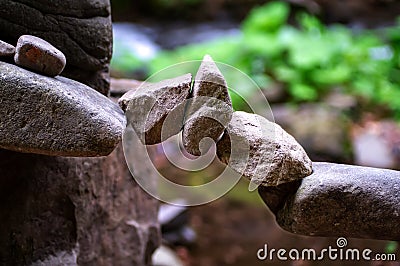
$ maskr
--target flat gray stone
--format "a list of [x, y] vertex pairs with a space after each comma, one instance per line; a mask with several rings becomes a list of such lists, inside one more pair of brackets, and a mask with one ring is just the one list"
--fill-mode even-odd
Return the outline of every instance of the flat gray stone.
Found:
[[207, 54], [203, 60], [196, 75], [193, 89], [192, 98], [188, 102], [188, 110], [186, 116], [182, 137], [184, 148], [191, 154], [197, 156], [207, 152], [210, 147], [210, 142], [201, 144], [201, 141], [205, 138], [210, 138], [216, 143], [223, 133], [232, 117], [233, 110], [231, 100], [228, 91], [228, 87], [224, 77], [211, 57]]
[[27, 34], [37, 36], [47, 41], [56, 47], [64, 53], [68, 63], [62, 74], [62, 75], [71, 79], [76, 80], [89, 86], [106, 95], [108, 94], [109, 86], [109, 63], [111, 59], [112, 51], [112, 26], [110, 0], [0, 0], [0, 39], [12, 44], [16, 43], [19, 37]]
[[160, 143], [170, 137], [179, 133], [182, 129], [185, 111], [185, 101], [188, 97], [190, 92], [190, 87], [192, 80], [192, 74], [188, 74], [171, 79], [164, 80], [157, 83], [146, 83], [142, 86], [125, 94], [118, 100], [121, 107], [125, 112], [129, 123], [130, 123], [143, 144], [150, 145]]
[[287, 133], [278, 125], [269, 121], [265, 118], [256, 114], [252, 114], [243, 112], [234, 112], [231, 120], [223, 137], [217, 144], [217, 154], [220, 160], [245, 177], [251, 180], [255, 185], [270, 186], [276, 186], [280, 184], [302, 179], [312, 173], [312, 163], [304, 150], [291, 135]]
[[21, 152], [63, 156], [103, 156], [112, 152], [121, 139], [126, 122], [123, 114], [119, 107], [109, 99], [85, 85], [78, 82], [61, 77], [52, 78], [40, 75], [10, 64], [0, 62], [0, 115], [1, 119], [0, 126], [0, 147], [2, 148]]
[[18, 40], [16, 48], [16, 52], [14, 58], [16, 64], [31, 70], [53, 77], [59, 75], [63, 70], [66, 64], [66, 59], [63, 53], [55, 47], [46, 41], [37, 37], [29, 35], [22, 35]]
[[15, 47], [12, 45], [0, 40], [0, 56], [13, 56], [15, 53]]
[[[315, 236], [350, 237], [375, 239], [400, 240], [400, 229], [399, 225], [400, 217], [400, 172], [391, 170], [329, 163], [313, 163], [313, 174], [303, 179], [301, 183], [289, 185], [275, 187], [259, 188], [259, 192], [268, 206], [272, 205], [278, 223], [283, 229], [296, 234]], [[281, 196], [273, 198], [277, 193]]]

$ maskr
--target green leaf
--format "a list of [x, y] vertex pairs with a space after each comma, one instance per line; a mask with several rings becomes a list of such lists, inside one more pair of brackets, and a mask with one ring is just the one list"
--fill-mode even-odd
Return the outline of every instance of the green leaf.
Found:
[[306, 84], [298, 83], [294, 83], [296, 84], [291, 84], [289, 88], [290, 90], [290, 92], [295, 99], [299, 101], [313, 101], [318, 99], [318, 94], [315, 88], [312, 87]]
[[352, 72], [350, 68], [344, 65], [338, 65], [332, 68], [322, 69], [316, 69], [311, 72], [310, 76], [312, 81], [316, 83], [318, 85], [332, 85], [344, 83], [345, 83], [352, 78], [351, 77]]
[[289, 13], [289, 6], [286, 2], [282, 2], [274, 1], [276, 2], [271, 2], [263, 6], [253, 9], [245, 20], [243, 24], [243, 30], [246, 34], [250, 33], [259, 32], [273, 32], [279, 29], [287, 20]]

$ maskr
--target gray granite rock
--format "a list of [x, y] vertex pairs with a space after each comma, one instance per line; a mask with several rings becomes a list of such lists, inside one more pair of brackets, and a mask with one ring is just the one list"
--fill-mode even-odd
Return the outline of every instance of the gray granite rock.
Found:
[[15, 47], [12, 45], [0, 40], [0, 56], [9, 56], [9, 57], [14, 55], [15, 53]]
[[24, 152], [64, 156], [101, 156], [109, 154], [120, 141], [126, 123], [124, 115], [118, 106], [109, 99], [84, 84], [61, 77], [52, 78], [40, 75], [10, 64], [0, 62], [0, 115], [1, 119], [0, 126], [0, 148]]
[[78, 81], [90, 86], [103, 94], [108, 94], [109, 86], [109, 72], [108, 70], [112, 52], [112, 30], [110, 0], [0, 0], [0, 39], [10, 43], [16, 43], [18, 38], [22, 35], [32, 35], [37, 36], [47, 41], [56, 47], [64, 53], [68, 63], [62, 75]]
[[55, 47], [46, 41], [37, 37], [29, 35], [22, 35], [18, 40], [16, 48], [16, 52], [14, 58], [16, 64], [25, 68], [53, 77], [59, 75], [63, 70], [66, 64], [66, 59], [63, 53]]
[[312, 163], [303, 148], [296, 141], [292, 136], [287, 133], [278, 125], [258, 115], [242, 112], [234, 112], [231, 120], [223, 137], [217, 144], [217, 154], [220, 160], [245, 177], [251, 180], [255, 185], [270, 186], [276, 186], [280, 184], [302, 179], [312, 173]]
[[[400, 240], [400, 229], [399, 225], [400, 217], [400, 171], [327, 163], [313, 163], [313, 174], [303, 179], [301, 183], [284, 184], [287, 187], [260, 187], [258, 191], [268, 206], [273, 206], [272, 210], [276, 215], [277, 223], [287, 231], [298, 234], [314, 236], [334, 236], [377, 239]], [[271, 195], [279, 195], [275, 198]]]
[[224, 77], [211, 57], [207, 54], [203, 60], [196, 75], [192, 95], [192, 99], [188, 100], [188, 105], [182, 137], [184, 147], [190, 154], [198, 156], [207, 152], [211, 145], [201, 145], [201, 140], [205, 138], [210, 138], [216, 143], [221, 136], [232, 117], [232, 105], [228, 90], [227, 84]]
[[144, 144], [149, 145], [160, 143], [170, 137], [180, 132], [183, 124], [185, 109], [185, 101], [189, 95], [192, 78], [192, 74], [187, 74], [176, 78], [164, 80], [160, 82], [151, 84], [147, 83], [140, 87], [127, 93], [119, 99], [119, 103], [122, 109], [124, 110], [128, 120], [134, 130]]

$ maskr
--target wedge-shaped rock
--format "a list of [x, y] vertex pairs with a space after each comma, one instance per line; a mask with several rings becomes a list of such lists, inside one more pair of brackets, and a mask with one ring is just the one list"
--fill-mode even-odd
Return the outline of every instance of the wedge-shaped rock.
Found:
[[121, 107], [125, 112], [129, 123], [135, 131], [143, 144], [151, 145], [160, 143], [170, 137], [179, 133], [182, 129], [185, 110], [185, 102], [189, 95], [192, 78], [192, 74], [187, 74], [176, 78], [169, 79], [156, 83], [146, 83], [135, 90], [130, 91], [120, 98], [119, 103]]
[[259, 193], [265, 202], [275, 214], [278, 224], [284, 229], [290, 232], [303, 235], [333, 237], [349, 237], [373, 239], [400, 240], [400, 229], [399, 225], [400, 217], [400, 172], [391, 170], [329, 163], [313, 163], [313, 173], [299, 182], [290, 183], [275, 187], [259, 187]]
[[189, 105], [183, 132], [183, 144], [185, 148], [190, 154], [198, 156], [207, 152], [210, 147], [210, 142], [201, 143], [202, 139], [209, 137], [215, 142], [221, 137], [225, 129], [232, 117], [232, 104], [229, 96], [227, 84], [224, 77], [211, 57], [207, 54], [203, 60], [196, 75], [193, 90], [192, 97], [188, 103]]
[[312, 173], [312, 163], [304, 150], [296, 140], [279, 126], [258, 115], [242, 112], [234, 112], [232, 119], [227, 128], [223, 137], [217, 144], [217, 154], [221, 161], [229, 166], [234, 170], [252, 181], [255, 185], [270, 186], [275, 186], [284, 183], [304, 178]]
[[50, 155], [82, 157], [109, 155], [120, 141], [126, 122], [124, 115], [118, 106], [109, 99], [84, 84], [61, 77], [51, 78], [28, 71], [14, 65], [0, 62], [0, 147], [6, 149], [22, 152]]

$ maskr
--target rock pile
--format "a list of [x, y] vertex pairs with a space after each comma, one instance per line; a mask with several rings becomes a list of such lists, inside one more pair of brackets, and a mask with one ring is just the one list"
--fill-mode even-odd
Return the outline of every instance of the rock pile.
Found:
[[[0, 203], [0, 265], [150, 265], [152, 253], [159, 244], [160, 234], [157, 219], [158, 201], [147, 195], [133, 179], [125, 161], [121, 140], [126, 122], [125, 116], [115, 101], [104, 96], [108, 94], [108, 65], [110, 61], [112, 41], [110, 7], [110, 0], [54, 0], [28, 1], [7, 0], [0, 3], [0, 40], [0, 58], [0, 88], [0, 192], [2, 199]], [[153, 179], [149, 163], [135, 166], [135, 173]], [[138, 160], [144, 160], [143, 154], [136, 154]], [[61, 72], [70, 79], [58, 76]]]
[[193, 89], [190, 94], [191, 75], [189, 74], [177, 78], [143, 86], [137, 90], [126, 93], [118, 102], [126, 113], [127, 119], [144, 144], [157, 144], [178, 133], [183, 129], [183, 144], [188, 153], [195, 155], [205, 154], [210, 146], [204, 140], [210, 139], [217, 143], [217, 154], [221, 161], [243, 176], [253, 181], [256, 185], [269, 186], [276, 186], [280, 184], [304, 178], [312, 173], [312, 163], [303, 148], [297, 143], [295, 139], [277, 125], [258, 115], [241, 112], [233, 112], [227, 84], [222, 74], [210, 56], [205, 56], [194, 81]]
[[109, 65], [112, 53], [112, 31], [111, 8], [110, 0], [26, 0], [22, 1], [18, 0], [4, 0], [0, 2], [0, 39], [11, 44], [16, 44], [19, 37], [27, 34], [36, 36], [52, 44], [65, 54], [68, 62], [62, 74], [65, 77], [78, 81], [87, 85], [105, 95], [107, 95], [109, 90]]
[[[133, 179], [125, 162], [123, 149], [120, 143], [126, 122], [124, 114], [116, 103], [93, 89], [81, 83], [60, 76], [50, 77], [29, 71], [13, 64], [0, 62], [0, 190], [3, 199], [0, 203], [0, 217], [2, 224], [0, 231], [0, 265], [150, 265], [152, 253], [159, 244], [160, 237], [157, 219], [157, 201], [146, 194]], [[141, 164], [134, 169], [139, 174], [153, 179], [149, 164]], [[137, 154], [138, 158], [142, 160], [143, 154]]]

